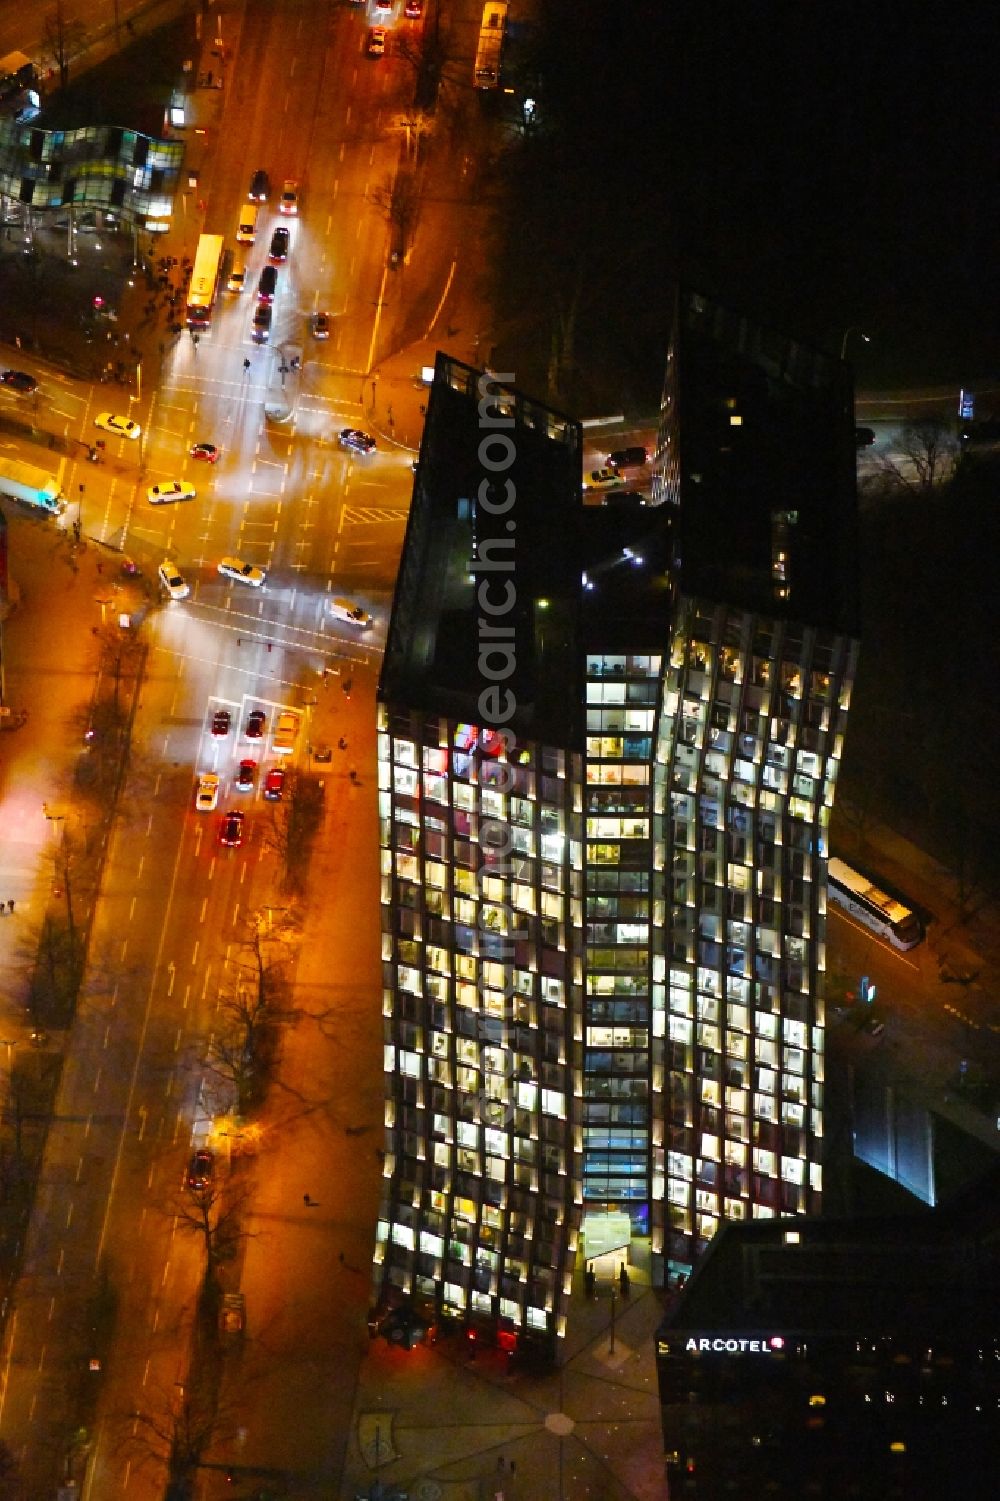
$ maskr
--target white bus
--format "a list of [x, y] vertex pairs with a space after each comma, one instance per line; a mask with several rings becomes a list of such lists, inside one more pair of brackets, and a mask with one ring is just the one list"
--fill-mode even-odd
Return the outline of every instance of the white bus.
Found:
[[193, 330], [204, 330], [209, 326], [219, 281], [223, 250], [223, 239], [221, 235], [202, 234], [199, 240], [187, 296], [187, 324]]
[[474, 83], [476, 88], [484, 90], [499, 88], [501, 61], [508, 6], [505, 0], [487, 0], [483, 12], [474, 70]]
[[865, 875], [854, 869], [838, 857], [831, 857], [828, 863], [828, 887], [830, 900], [850, 912], [869, 928], [887, 938], [896, 949], [907, 950], [919, 944], [924, 936], [922, 925], [918, 915], [901, 902], [882, 891]]

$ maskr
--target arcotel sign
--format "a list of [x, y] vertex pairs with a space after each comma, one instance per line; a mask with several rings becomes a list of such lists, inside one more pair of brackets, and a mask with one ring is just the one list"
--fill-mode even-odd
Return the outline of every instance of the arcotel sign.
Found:
[[781, 1353], [784, 1349], [785, 1342], [781, 1336], [775, 1335], [766, 1337], [704, 1336], [690, 1336], [684, 1344], [685, 1353], [718, 1353], [733, 1354], [756, 1353], [764, 1354]]

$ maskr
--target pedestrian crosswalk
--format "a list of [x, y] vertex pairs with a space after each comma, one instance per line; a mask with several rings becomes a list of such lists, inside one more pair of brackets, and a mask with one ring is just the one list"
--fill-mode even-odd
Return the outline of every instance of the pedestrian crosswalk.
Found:
[[362, 507], [344, 506], [344, 520], [346, 524], [360, 525], [402, 521], [406, 519], [407, 507]]

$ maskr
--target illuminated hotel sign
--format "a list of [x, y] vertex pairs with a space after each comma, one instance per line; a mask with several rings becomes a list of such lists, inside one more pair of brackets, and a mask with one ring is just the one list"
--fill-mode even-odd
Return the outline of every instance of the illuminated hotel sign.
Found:
[[766, 1339], [742, 1337], [690, 1337], [684, 1346], [687, 1353], [769, 1353], [780, 1352], [784, 1346], [784, 1340], [779, 1336], [772, 1336]]
[[[685, 1354], [717, 1353], [724, 1354], [781, 1354], [785, 1349], [785, 1341], [780, 1335], [761, 1337], [735, 1336], [689, 1336], [683, 1346]], [[668, 1355], [672, 1352], [669, 1342], [660, 1341], [658, 1353]]]

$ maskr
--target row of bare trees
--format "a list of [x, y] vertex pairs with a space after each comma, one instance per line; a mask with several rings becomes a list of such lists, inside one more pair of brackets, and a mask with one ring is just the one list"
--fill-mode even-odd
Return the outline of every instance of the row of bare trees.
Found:
[[[286, 904], [266, 906], [247, 914], [233, 964], [219, 1000], [218, 1025], [209, 1040], [205, 1059], [209, 1075], [204, 1104], [214, 1115], [230, 1117], [228, 1143], [234, 1156], [242, 1158], [244, 1137], [252, 1136], [252, 1116], [264, 1103], [278, 1057], [282, 1030], [294, 1020], [289, 972], [301, 929], [295, 899], [304, 887], [311, 847], [323, 810], [323, 783], [311, 774], [288, 769], [283, 799], [273, 807], [266, 839], [279, 858]], [[203, 1272], [187, 1382], [172, 1391], [150, 1388], [142, 1408], [123, 1416], [123, 1440], [140, 1460], [155, 1461], [167, 1470], [167, 1495], [180, 1501], [192, 1496], [199, 1472], [225, 1466], [211, 1457], [235, 1436], [235, 1416], [219, 1398], [226, 1341], [220, 1327], [229, 1264], [236, 1260], [241, 1243], [254, 1233], [246, 1227], [254, 1183], [244, 1167], [238, 1172], [210, 1177], [203, 1187], [179, 1187], [166, 1209], [178, 1229], [201, 1243]]]

